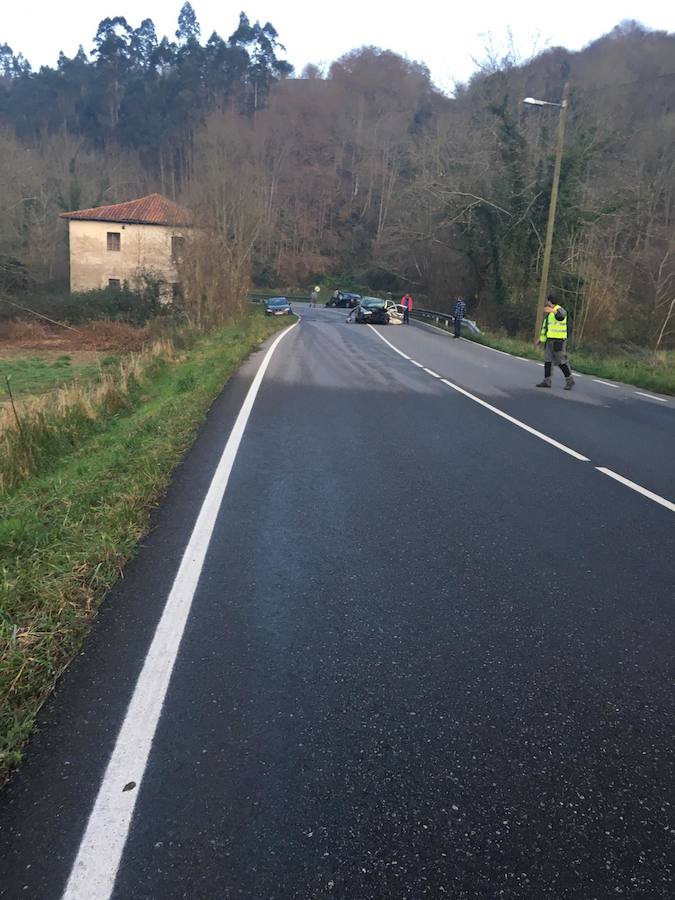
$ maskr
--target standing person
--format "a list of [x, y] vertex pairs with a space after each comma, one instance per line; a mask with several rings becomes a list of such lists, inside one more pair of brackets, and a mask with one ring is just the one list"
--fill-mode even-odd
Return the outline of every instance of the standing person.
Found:
[[461, 326], [463, 318], [466, 316], [466, 304], [463, 298], [459, 297], [456, 302], [453, 315], [454, 329], [454, 338], [457, 339], [461, 337]]
[[309, 307], [316, 307], [319, 299], [320, 288], [317, 284], [311, 293]]
[[543, 388], [552, 388], [552, 365], [558, 365], [566, 379], [565, 390], [571, 390], [575, 383], [567, 359], [566, 347], [568, 334], [566, 310], [558, 304], [556, 295], [549, 294], [544, 307], [544, 317], [540, 337], [537, 346], [544, 345], [544, 379], [535, 386]]
[[413, 300], [411, 296], [407, 292], [402, 298], [401, 304], [403, 308], [403, 324], [409, 325], [409, 315], [413, 305]]

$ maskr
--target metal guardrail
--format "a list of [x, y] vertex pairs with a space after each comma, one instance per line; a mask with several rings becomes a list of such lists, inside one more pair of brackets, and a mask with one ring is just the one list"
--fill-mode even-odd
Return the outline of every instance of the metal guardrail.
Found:
[[250, 301], [253, 303], [262, 303], [273, 297], [285, 297], [290, 302], [309, 302], [309, 297], [306, 295], [297, 295], [280, 292], [276, 294], [252, 292], [249, 296]]
[[[431, 320], [449, 330], [454, 322], [454, 316], [450, 313], [431, 310], [414, 307], [411, 314], [413, 318], [418, 318], [422, 320]], [[482, 333], [475, 321], [465, 317], [462, 320], [462, 326], [467, 330], [475, 334], [480, 334]]]

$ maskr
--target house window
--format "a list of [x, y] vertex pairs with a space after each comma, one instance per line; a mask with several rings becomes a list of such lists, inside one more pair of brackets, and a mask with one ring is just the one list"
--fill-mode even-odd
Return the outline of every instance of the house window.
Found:
[[181, 236], [171, 236], [171, 257], [174, 262], [180, 261], [182, 259], [184, 252], [185, 239]]
[[121, 249], [121, 234], [118, 232], [107, 232], [107, 251], [115, 251], [119, 252]]
[[108, 287], [112, 289], [119, 290], [121, 287], [121, 280], [114, 278], [108, 278]]

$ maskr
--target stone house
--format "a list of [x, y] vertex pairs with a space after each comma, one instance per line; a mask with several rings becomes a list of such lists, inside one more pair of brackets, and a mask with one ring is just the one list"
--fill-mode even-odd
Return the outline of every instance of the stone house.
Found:
[[181, 290], [177, 265], [184, 246], [186, 229], [190, 227], [190, 216], [187, 210], [157, 193], [137, 199], [112, 205], [61, 213], [61, 217], [69, 221], [70, 291], [85, 291], [109, 287], [138, 289], [143, 286], [144, 278], [149, 277], [160, 282], [160, 299], [167, 301], [177, 296]]

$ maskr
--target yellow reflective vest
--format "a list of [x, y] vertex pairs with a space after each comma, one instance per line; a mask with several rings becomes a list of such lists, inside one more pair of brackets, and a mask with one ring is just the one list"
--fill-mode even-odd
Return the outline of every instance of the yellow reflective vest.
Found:
[[544, 319], [542, 324], [542, 328], [540, 336], [540, 342], [545, 343], [547, 339], [558, 340], [567, 340], [567, 315], [561, 320], [557, 320], [555, 312], [562, 307], [556, 305], [553, 312], [549, 313]]

